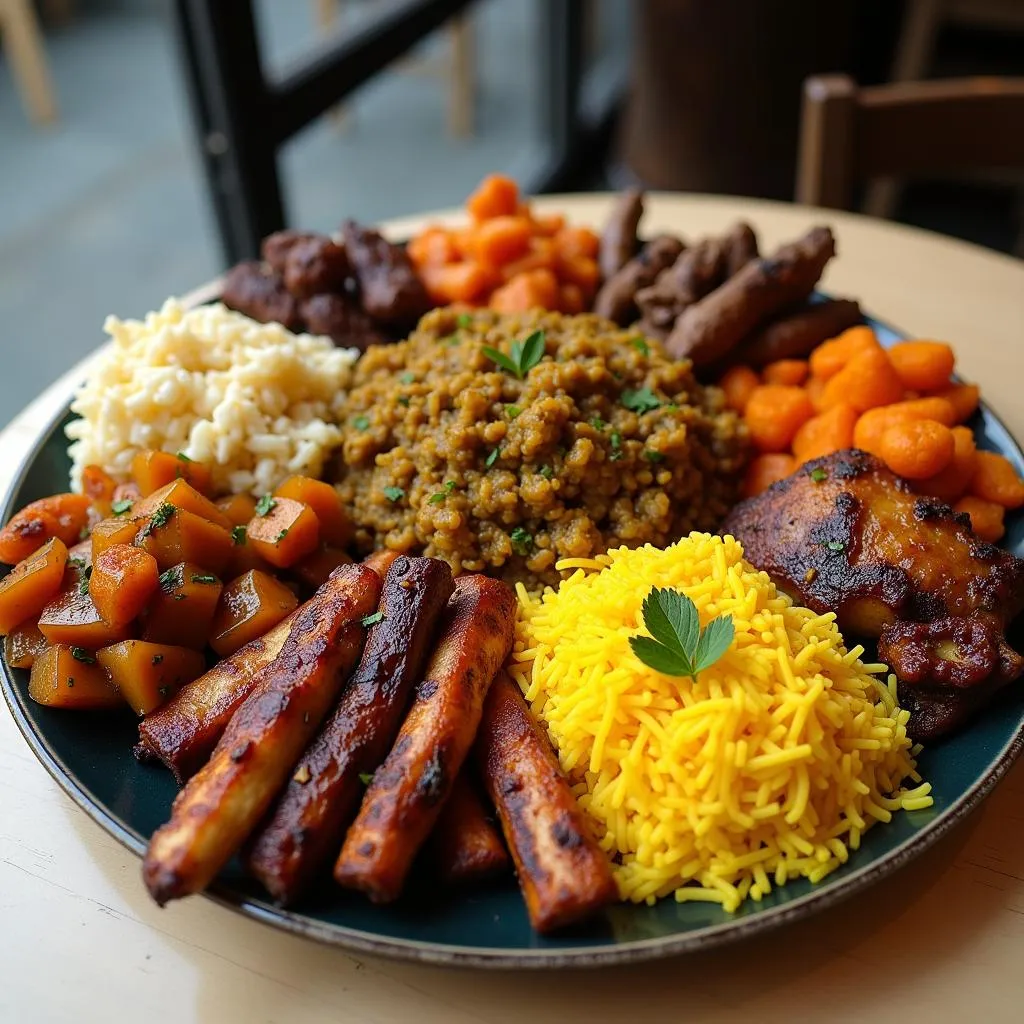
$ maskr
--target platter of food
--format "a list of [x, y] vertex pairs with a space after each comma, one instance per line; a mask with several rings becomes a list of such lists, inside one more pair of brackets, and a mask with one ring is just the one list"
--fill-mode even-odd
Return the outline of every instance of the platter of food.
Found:
[[399, 247], [351, 221], [334, 237], [283, 231], [226, 276], [220, 301], [189, 309], [173, 299], [142, 321], [108, 320], [111, 342], [59, 418], [37, 439], [8, 496], [0, 538], [4, 694], [26, 742], [73, 801], [142, 859], [140, 883], [159, 904], [201, 892], [265, 923], [350, 949], [436, 963], [520, 967], [592, 966], [708, 949], [813, 913], [902, 867], [977, 806], [1020, 752], [1024, 709], [1012, 623], [1024, 603], [1024, 455], [972, 384], [958, 380], [951, 344], [902, 336], [846, 300], [814, 290], [838, 243], [826, 226], [764, 255], [750, 224], [704, 240], [641, 235], [642, 195], [623, 195], [603, 228], [535, 214], [507, 179], [491, 175], [469, 199], [463, 226], [429, 226]]

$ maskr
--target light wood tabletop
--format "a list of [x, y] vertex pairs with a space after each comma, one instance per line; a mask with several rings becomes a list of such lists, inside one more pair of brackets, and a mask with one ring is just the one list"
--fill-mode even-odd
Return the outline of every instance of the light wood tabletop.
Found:
[[[391, 962], [353, 955], [276, 931], [196, 896], [160, 911], [141, 887], [139, 861], [72, 804], [35, 759], [4, 709], [0, 728], [0, 1022], [214, 1022], [437, 1021], [446, 1024], [525, 1021], [792, 1021], [1021, 1020], [1024, 1010], [1024, 764], [1018, 764], [978, 812], [908, 867], [851, 900], [802, 923], [721, 950], [628, 968], [531, 974], [474, 972]], [[755, 225], [766, 251], [817, 223], [832, 224], [840, 249], [822, 284], [826, 291], [859, 298], [865, 310], [914, 335], [954, 342], [963, 376], [981, 383], [985, 397], [1018, 437], [1024, 438], [1024, 263], [936, 235], [848, 215], [732, 198], [659, 196], [650, 198], [643, 231], [670, 228], [690, 238], [721, 230], [742, 217]], [[0, 484], [4, 490], [30, 444], [71, 393], [84, 368], [79, 365], [51, 387], [0, 433]], [[600, 224], [608, 198], [586, 196], [548, 199], [537, 205], [567, 211], [573, 222]], [[417, 218], [388, 225], [397, 238], [423, 222]]]

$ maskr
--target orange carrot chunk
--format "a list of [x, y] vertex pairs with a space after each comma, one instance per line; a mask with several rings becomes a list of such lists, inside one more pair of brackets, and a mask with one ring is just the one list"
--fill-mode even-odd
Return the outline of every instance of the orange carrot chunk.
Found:
[[68, 557], [67, 546], [58, 538], [54, 537], [15, 566], [0, 582], [0, 634], [9, 634], [15, 627], [39, 615], [43, 608], [61, 591]]
[[530, 222], [524, 218], [515, 216], [497, 216], [483, 222], [476, 230], [474, 241], [474, 250], [477, 260], [484, 265], [497, 267], [523, 256], [528, 251], [532, 232]]
[[809, 374], [809, 366], [807, 360], [795, 359], [782, 359], [769, 364], [763, 368], [762, 375], [765, 383], [798, 386], [805, 384]]
[[826, 408], [836, 404], [846, 403], [861, 411], [898, 402], [904, 397], [904, 388], [887, 355], [881, 348], [865, 347], [862, 351], [856, 352], [842, 368], [829, 379], [822, 396], [822, 404]]
[[952, 407], [945, 399], [932, 397], [897, 402], [889, 405], [868, 410], [861, 414], [854, 429], [853, 442], [854, 446], [878, 455], [881, 437], [888, 428], [900, 422], [915, 420], [930, 419], [951, 427], [956, 423]]
[[977, 451], [976, 456], [976, 469], [969, 488], [970, 494], [981, 499], [998, 504], [1009, 509], [1015, 509], [1024, 504], [1024, 484], [1013, 465], [1003, 456], [989, 451]]
[[558, 301], [558, 283], [553, 273], [544, 268], [517, 275], [492, 293], [489, 304], [490, 308], [501, 313], [527, 312], [533, 309], [552, 309]]
[[933, 420], [907, 420], [890, 427], [881, 437], [879, 455], [893, 472], [908, 479], [917, 480], [931, 477], [945, 469], [953, 459], [955, 444], [950, 428]]
[[955, 364], [955, 356], [952, 348], [948, 344], [931, 341], [916, 340], [897, 343], [888, 349], [888, 356], [906, 388], [921, 391], [936, 390], [947, 385]]
[[979, 405], [980, 397], [980, 388], [974, 384], [955, 384], [937, 391], [935, 394], [949, 403], [953, 409], [956, 423], [964, 423], [973, 415]]
[[955, 511], [969, 514], [971, 521], [971, 527], [974, 533], [982, 540], [995, 544], [1003, 535], [1005, 531], [1004, 520], [1005, 511], [1004, 506], [998, 503], [984, 500], [973, 495], [967, 495], [959, 500], [954, 507]]
[[811, 375], [824, 380], [828, 380], [840, 371], [854, 355], [868, 349], [880, 349], [880, 345], [872, 329], [864, 325], [851, 328], [841, 334], [837, 338], [824, 342], [813, 351], [809, 359]]
[[745, 417], [753, 444], [762, 452], [782, 452], [788, 448], [800, 427], [813, 416], [814, 410], [809, 398], [803, 388], [779, 385], [761, 385], [753, 391], [746, 406]]
[[202, 464], [190, 459], [182, 453], [173, 454], [161, 451], [145, 450], [139, 452], [133, 457], [131, 465], [131, 475], [138, 486], [142, 495], [146, 496], [177, 479], [183, 479], [202, 494], [208, 494], [211, 486], [211, 475], [209, 469]]
[[554, 242], [558, 251], [567, 256], [596, 259], [599, 245], [599, 239], [596, 233], [589, 228], [568, 226], [560, 229], [554, 236]]
[[972, 481], [977, 466], [975, 442], [973, 432], [968, 428], [961, 426], [952, 427], [954, 442], [954, 455], [948, 466], [935, 475], [916, 482], [915, 489], [920, 493], [936, 497], [950, 503], [955, 502], [966, 493]]
[[796, 460], [792, 456], [782, 453], [765, 453], [755, 457], [751, 462], [745, 475], [742, 491], [744, 498], [753, 497], [768, 489], [772, 484], [791, 475], [797, 468]]
[[476, 190], [466, 202], [466, 209], [477, 222], [504, 215], [514, 215], [518, 212], [519, 196], [518, 185], [511, 179], [501, 174], [492, 174], [485, 177]]
[[157, 588], [159, 572], [155, 557], [134, 545], [116, 544], [104, 550], [93, 563], [88, 586], [94, 605], [104, 621], [113, 626], [125, 626], [139, 615]]
[[744, 413], [750, 398], [756, 388], [760, 386], [761, 381], [757, 373], [751, 367], [744, 365], [736, 365], [725, 372], [719, 382], [719, 386], [724, 392], [727, 405], [740, 414]]
[[793, 451], [798, 465], [816, 458], [853, 446], [853, 435], [858, 416], [856, 410], [848, 404], [840, 403], [810, 419], [798, 430], [793, 440]]

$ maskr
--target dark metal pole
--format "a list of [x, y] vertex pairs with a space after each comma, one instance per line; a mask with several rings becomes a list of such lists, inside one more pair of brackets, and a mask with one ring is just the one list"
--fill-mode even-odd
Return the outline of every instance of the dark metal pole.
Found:
[[572, 172], [572, 164], [577, 154], [580, 131], [580, 95], [583, 67], [583, 0], [542, 0], [540, 26], [541, 37], [539, 50], [541, 57], [542, 95], [548, 100], [543, 108], [545, 136], [552, 146], [552, 159], [546, 179], [554, 187]]

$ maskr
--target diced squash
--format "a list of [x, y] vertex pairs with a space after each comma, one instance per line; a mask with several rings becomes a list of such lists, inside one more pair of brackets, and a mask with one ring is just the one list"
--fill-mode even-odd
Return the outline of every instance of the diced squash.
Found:
[[296, 475], [289, 478], [276, 489], [275, 497], [289, 498], [310, 505], [319, 523], [319, 537], [322, 542], [344, 548], [351, 542], [354, 532], [354, 526], [337, 490], [328, 483], [308, 477]]
[[478, 262], [486, 266], [497, 267], [522, 257], [528, 251], [532, 232], [531, 222], [524, 217], [501, 215], [487, 220], [476, 229], [474, 240], [474, 253]]
[[112, 625], [104, 621], [95, 605], [89, 592], [88, 573], [70, 567], [64, 575], [62, 590], [40, 611], [38, 625], [40, 630], [51, 644], [66, 644], [86, 649], [91, 651], [128, 638], [132, 635], [131, 625]]
[[37, 616], [60, 592], [63, 586], [68, 557], [67, 546], [58, 538], [54, 537], [14, 567], [0, 582], [0, 634], [9, 634], [12, 629]]
[[114, 492], [117, 485], [115, 480], [101, 467], [97, 465], [86, 465], [81, 474], [82, 491], [89, 499], [94, 509], [100, 513], [102, 518], [110, 515]]
[[475, 220], [480, 221], [499, 216], [518, 213], [519, 199], [518, 187], [514, 181], [506, 176], [494, 173], [485, 177], [476, 190], [466, 201], [466, 208]]
[[146, 520], [135, 541], [136, 545], [149, 552], [156, 559], [161, 571], [183, 562], [188, 562], [203, 566], [204, 570], [220, 574], [231, 557], [233, 542], [229, 531], [185, 509], [179, 509], [165, 502]]
[[32, 502], [17, 512], [0, 532], [0, 562], [12, 565], [22, 561], [53, 537], [58, 537], [66, 547], [77, 542], [88, 525], [90, 501], [86, 495], [68, 493], [55, 495]]
[[131, 514], [137, 518], [149, 516], [156, 512], [161, 505], [168, 504], [175, 508], [188, 511], [227, 530], [231, 529], [233, 522], [216, 504], [202, 494], [186, 480], [178, 478], [159, 488], [136, 503]]
[[126, 512], [119, 515], [113, 515], [101, 521], [94, 526], [90, 535], [91, 555], [91, 561], [95, 561], [103, 551], [115, 544], [132, 544], [135, 540], [143, 525], [143, 520], [131, 517], [130, 513]]
[[220, 499], [215, 503], [217, 508], [228, 520], [232, 526], [244, 526], [255, 514], [256, 501], [248, 494], [240, 493], [226, 496]]
[[315, 550], [319, 540], [319, 523], [315, 514], [309, 505], [289, 498], [262, 499], [258, 506], [258, 513], [247, 526], [247, 541], [271, 564], [280, 568], [287, 568]]
[[205, 672], [205, 658], [201, 651], [181, 646], [152, 643], [140, 640], [128, 640], [96, 651], [96, 658], [124, 699], [139, 716], [149, 714], [176, 693], [183, 686]]
[[184, 479], [197, 490], [204, 493], [209, 493], [211, 478], [209, 469], [204, 465], [187, 458], [183, 455], [145, 449], [134, 456], [131, 466], [131, 475], [144, 497], [149, 495], [176, 479]]
[[287, 586], [267, 573], [253, 570], [232, 581], [224, 589], [211, 628], [210, 646], [222, 657], [227, 657], [249, 642], [265, 634], [297, 607], [299, 599]]
[[36, 702], [49, 707], [73, 709], [104, 709], [124, 707], [124, 700], [92, 653], [84, 650], [61, 643], [51, 647], [37, 657], [31, 671], [28, 694]]
[[202, 566], [193, 563], [183, 562], [172, 567], [161, 574], [158, 588], [142, 616], [142, 639], [152, 643], [169, 644], [201, 650], [207, 645], [211, 625], [223, 587], [221, 580]]
[[334, 569], [341, 565], [350, 564], [353, 560], [344, 550], [322, 543], [314, 552], [299, 561], [291, 568], [291, 572], [306, 585], [314, 589], [318, 588], [323, 585]]
[[30, 621], [17, 626], [6, 635], [4, 642], [4, 655], [9, 666], [20, 669], [27, 669], [31, 668], [36, 658], [46, 650], [49, 644], [34, 622]]
[[105, 549], [94, 562], [89, 579], [89, 592], [96, 607], [104, 621], [114, 626], [126, 625], [139, 615], [157, 588], [159, 571], [155, 558], [147, 552], [133, 545], [117, 544]]
[[232, 529], [233, 545], [231, 555], [222, 575], [224, 579], [232, 580], [253, 569], [264, 571], [273, 572], [274, 568], [263, 556], [254, 545], [248, 542], [246, 528], [243, 524]]
[[92, 543], [91, 539], [81, 541], [68, 549], [68, 563], [74, 567], [84, 569], [92, 565], [93, 561], [93, 556]]

